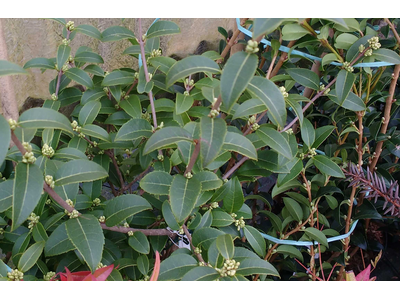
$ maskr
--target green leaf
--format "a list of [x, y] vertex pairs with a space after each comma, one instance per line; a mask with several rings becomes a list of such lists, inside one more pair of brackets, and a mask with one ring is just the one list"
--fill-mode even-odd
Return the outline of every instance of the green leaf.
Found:
[[180, 230], [180, 226], [177, 221], [175, 217], [172, 212], [171, 205], [170, 207], [169, 201], [164, 201], [164, 203], [162, 205], [162, 214], [168, 226], [169, 227], [173, 230]]
[[80, 53], [75, 55], [74, 60], [74, 61], [86, 63], [96, 63], [100, 64], [104, 63], [104, 61], [102, 57], [98, 54], [93, 52], [87, 51], [83, 51], [85, 52], [80, 52]]
[[1, 140], [0, 147], [0, 166], [2, 165], [5, 158], [7, 154], [9, 146], [10, 146], [11, 134], [10, 127], [8, 123], [5, 118], [1, 115], [0, 116], [0, 142]]
[[120, 141], [126, 141], [133, 140], [144, 137], [148, 138], [153, 135], [152, 130], [150, 123], [147, 120], [143, 119], [131, 119], [131, 120], [124, 124], [117, 133], [117, 134], [114, 140], [115, 142]]
[[276, 215], [273, 213], [269, 211], [260, 211], [260, 213], [267, 215], [267, 216], [270, 221], [272, 225], [278, 232], [282, 232], [282, 222], [280, 218]]
[[372, 55], [373, 57], [374, 58], [381, 61], [396, 64], [400, 64], [400, 56], [395, 52], [391, 50], [383, 48], [379, 48], [381, 49], [374, 50]]
[[107, 131], [101, 127], [97, 125], [91, 124], [86, 124], [81, 128], [81, 132], [86, 135], [106, 141], [111, 142], [110, 136], [109, 135]]
[[225, 259], [232, 259], [234, 255], [234, 246], [232, 238], [230, 234], [223, 234], [225, 235], [221, 235], [216, 238], [216, 245], [218, 250]]
[[303, 218], [303, 211], [301, 206], [294, 200], [290, 198], [284, 197], [283, 199], [285, 206], [287, 209], [290, 215], [295, 220], [300, 222]]
[[189, 141], [193, 141], [192, 137], [190, 133], [184, 129], [179, 127], [166, 127], [156, 131], [149, 139], [145, 145], [143, 152], [145, 155], [155, 150], [160, 149], [164, 147], [169, 146], [183, 140]]
[[84, 71], [78, 68], [71, 68], [64, 73], [69, 79], [73, 80], [79, 84], [80, 84], [90, 89], [93, 89], [94, 87], [93, 81], [92, 80], [88, 74]]
[[297, 258], [301, 261], [303, 262], [303, 257], [301, 253], [296, 247], [289, 245], [281, 245], [276, 249], [277, 253], [282, 253], [291, 257], [293, 257]]
[[257, 69], [258, 59], [256, 55], [241, 51], [234, 54], [228, 61], [224, 67], [223, 72], [221, 76], [221, 85], [220, 87], [222, 100], [226, 110], [229, 113], [231, 109], [236, 102], [239, 97], [246, 88], [250, 81], [253, 77], [256, 70]]
[[315, 166], [324, 174], [340, 178], [344, 178], [345, 177], [342, 171], [338, 165], [325, 156], [321, 155], [317, 155], [312, 158], [312, 159]]
[[248, 117], [248, 116], [260, 113], [268, 109], [266, 105], [265, 105], [263, 101], [257, 98], [253, 98], [245, 101], [236, 109], [234, 114], [232, 118], [232, 120], [239, 118]]
[[154, 171], [149, 173], [140, 180], [140, 188], [142, 189], [148, 193], [156, 195], [169, 195], [169, 192], [170, 188], [173, 178], [169, 173], [162, 171]]
[[67, 117], [60, 113], [52, 109], [48, 108], [43, 108], [36, 107], [38, 108], [32, 108], [22, 113], [18, 121], [19, 126], [23, 128], [35, 129], [44, 128], [60, 129], [72, 134], [73, 132], [70, 122]]
[[55, 184], [59, 186], [74, 183], [87, 182], [105, 178], [108, 177], [108, 173], [103, 167], [96, 163], [92, 161], [80, 159], [72, 160], [63, 164], [57, 171], [55, 175]]
[[253, 40], [254, 40], [263, 35], [269, 34], [279, 27], [282, 22], [285, 19], [279, 18], [256, 18], [253, 23], [254, 27], [253, 32]]
[[15, 169], [15, 175], [13, 191], [12, 208], [12, 221], [11, 232], [17, 228], [27, 219], [38, 203], [43, 189], [44, 177], [42, 172], [37, 165], [34, 164], [18, 163]]
[[355, 220], [362, 219], [369, 219], [382, 220], [382, 216], [377, 211], [374, 205], [369, 201], [364, 201], [360, 206], [356, 207], [355, 212], [354, 218]]
[[278, 178], [277, 185], [281, 186], [290, 181], [298, 177], [304, 166], [302, 160], [296, 157], [295, 158], [286, 164], [284, 165], [291, 171], [288, 173], [282, 173], [278, 174]]
[[121, 26], [111, 26], [102, 32], [102, 42], [106, 42], [115, 41], [126, 39], [135, 39], [135, 36], [133, 32], [126, 28]]
[[208, 227], [203, 227], [195, 230], [192, 236], [192, 242], [195, 247], [199, 247], [201, 246], [205, 248], [206, 249], [208, 249], [213, 241], [219, 236], [225, 234], [222, 231], [214, 228]]
[[335, 128], [335, 126], [331, 125], [325, 125], [327, 126], [319, 127], [315, 130], [315, 140], [311, 148], [315, 148], [317, 149], [326, 139], [332, 132]]
[[[352, 44], [354, 44], [358, 39], [355, 35], [348, 33], [342, 33], [336, 37], [334, 47], [338, 49], [342, 49], [346, 50], [350, 48]], [[336, 57], [335, 54], [331, 53], [329, 54], [331, 54]]]
[[313, 126], [309, 120], [308, 119], [304, 119], [302, 124], [301, 127], [301, 135], [303, 142], [309, 147], [307, 148], [311, 148], [311, 145], [314, 143], [315, 139], [315, 131]]
[[176, 114], [181, 114], [189, 110], [192, 106], [194, 101], [193, 97], [179, 93], [177, 93], [176, 96], [175, 108]]
[[200, 137], [201, 135], [200, 144], [200, 154], [202, 159], [202, 163], [203, 167], [204, 167], [211, 163], [219, 154], [222, 148], [227, 130], [226, 122], [220, 118], [210, 118], [207, 116], [203, 116], [205, 117], [200, 118]]
[[223, 198], [223, 207], [225, 211], [229, 213], [233, 213], [239, 210], [242, 206], [244, 202], [244, 198], [242, 188], [238, 178], [234, 176], [234, 178], [229, 180], [221, 189], [223, 189], [221, 197]]
[[77, 218], [69, 219], [66, 223], [66, 230], [69, 238], [79, 252], [80, 253], [92, 272], [94, 272], [101, 260], [105, 241], [102, 229], [98, 220], [95, 216], [91, 215], [82, 215]]
[[283, 134], [272, 128], [271, 127], [261, 126], [256, 132], [257, 136], [265, 143], [279, 154], [283, 155], [284, 156], [289, 159], [293, 159], [292, 158], [293, 155], [288, 141], [283, 135]]
[[254, 250], [259, 256], [264, 257], [266, 256], [266, 244], [265, 240], [262, 236], [258, 230], [251, 226], [247, 225], [246, 225], [243, 230], [244, 230], [244, 234], [247, 240], [251, 246]]
[[125, 71], [115, 70], [117, 71], [113, 71], [106, 76], [105, 76], [103, 81], [102, 82], [102, 86], [126, 85], [132, 84], [135, 80], [134, 73], [129, 72]]
[[286, 41], [296, 40], [310, 33], [308, 30], [296, 23], [291, 23], [293, 24], [286, 24], [282, 29], [282, 39]]
[[130, 97], [121, 101], [120, 100], [119, 106], [129, 115], [133, 118], [136, 119], [141, 119], [142, 111], [141, 101], [140, 100], [138, 96], [134, 95], [130, 95]]
[[241, 154], [242, 155], [254, 160], [257, 160], [257, 152], [254, 146], [250, 140], [241, 134], [233, 132], [227, 132], [225, 138], [222, 150], [233, 151]]
[[94, 89], [88, 89], [82, 94], [81, 103], [83, 105], [85, 105], [90, 102], [98, 100], [105, 96], [106, 96], [106, 94], [103, 90], [102, 88], [96, 88]]
[[217, 208], [213, 209], [212, 208], [211, 214], [212, 212], [212, 224], [210, 224], [214, 227], [225, 227], [231, 225], [234, 221], [234, 220], [231, 215], [227, 213], [221, 209]]
[[26, 69], [31, 68], [50, 69], [55, 69], [55, 66], [54, 61], [51, 60], [46, 58], [34, 58], [25, 63], [25, 64], [23, 68]]
[[98, 101], [92, 101], [85, 104], [80, 111], [79, 114], [78, 121], [79, 119], [79, 124], [83, 125], [87, 124], [91, 124], [96, 118], [101, 108], [101, 103]]
[[166, 75], [166, 84], [167, 88], [177, 81], [184, 78], [196, 73], [203, 72], [207, 72], [213, 74], [220, 73], [221, 71], [217, 63], [210, 59], [206, 57], [202, 56], [189, 56], [177, 62], [171, 67]]
[[160, 265], [160, 270], [159, 274], [158, 281], [168, 281], [179, 280], [191, 269], [199, 265], [197, 261], [191, 256], [187, 254], [179, 254], [171, 256], [163, 261]]
[[348, 62], [352, 62], [359, 54], [359, 46], [363, 44], [366, 49], [369, 45], [368, 40], [372, 37], [374, 37], [371, 35], [367, 35], [363, 37], [354, 42], [348, 50], [346, 54], [346, 61]]
[[322, 58], [321, 66], [323, 67], [328, 64], [330, 64], [330, 63], [338, 60], [337, 56], [335, 54], [331, 53], [330, 53], [326, 55]]
[[45, 242], [41, 241], [34, 244], [27, 249], [22, 255], [18, 263], [18, 267], [19, 271], [24, 272], [22, 273], [26, 272], [32, 268], [35, 264], [39, 258], [45, 246]]
[[55, 152], [54, 157], [56, 159], [66, 159], [70, 160], [77, 159], [82, 159], [87, 160], [87, 158], [85, 154], [79, 150], [75, 148], [70, 147], [66, 147], [58, 150]]
[[133, 234], [133, 236], [130, 236], [128, 240], [129, 245], [136, 251], [143, 254], [148, 254], [150, 251], [150, 246], [149, 242], [147, 238], [143, 233], [139, 231], [135, 231]]
[[305, 229], [305, 232], [308, 237], [327, 247], [329, 247], [327, 239], [325, 235], [319, 230], [313, 227], [309, 227]]
[[66, 228], [66, 224], [67, 223], [63, 222], [52, 232], [45, 245], [45, 249], [44, 249], [46, 257], [54, 256], [57, 255], [62, 254], [75, 249], [75, 247], [70, 240], [67, 234]]
[[43, 226], [42, 223], [38, 222], [33, 228], [32, 234], [35, 241], [36, 242], [44, 241], [46, 242], [48, 238], [46, 231]]
[[261, 259], [249, 258], [245, 258], [241, 263], [239, 267], [236, 272], [237, 275], [240, 275], [247, 276], [255, 274], [266, 275], [270, 275], [280, 277], [278, 272], [273, 265], [266, 261]]
[[336, 95], [337, 97], [337, 101], [342, 104], [348, 96], [350, 92], [351, 91], [356, 78], [356, 75], [345, 70], [340, 70], [338, 76], [337, 75], [337, 80], [335, 84]]
[[203, 171], [196, 173], [193, 177], [201, 183], [201, 190], [203, 191], [207, 191], [217, 189], [223, 184], [222, 180], [218, 178], [218, 177], [215, 173], [208, 171]]
[[87, 65], [84, 69], [85, 72], [92, 74], [97, 76], [104, 77], [104, 70], [100, 67], [98, 65], [92, 64], [91, 65]]
[[184, 275], [181, 281], [213, 281], [219, 278], [220, 277], [220, 273], [219, 273], [213, 268], [208, 267], [204, 266], [199, 266], [192, 269]]
[[146, 34], [146, 39], [154, 38], [156, 37], [174, 34], [180, 33], [180, 28], [174, 22], [161, 20], [156, 22], [151, 25]]
[[148, 61], [153, 67], [161, 71], [162, 73], [167, 74], [170, 69], [176, 62], [173, 58], [160, 56], [161, 57], [157, 57], [149, 58]]
[[22, 74], [26, 75], [29, 74], [25, 69], [14, 63], [6, 61], [7, 60], [0, 60], [0, 77], [3, 76], [13, 75]]
[[309, 87], [310, 88], [318, 91], [320, 86], [319, 84], [320, 80], [317, 74], [314, 72], [310, 70], [297, 68], [298, 69], [288, 69], [286, 70], [291, 77], [297, 82], [303, 86], [305, 87]]
[[201, 190], [201, 186], [200, 182], [193, 178], [188, 179], [181, 175], [178, 174], [173, 177], [169, 193], [169, 197], [172, 211], [174, 215], [178, 222], [184, 221], [190, 214], [194, 208], [196, 203], [197, 198]]
[[102, 39], [102, 35], [100, 31], [95, 27], [91, 25], [87, 25], [83, 24], [76, 27], [75, 28], [76, 31], [91, 37], [97, 39], [101, 41]]
[[106, 218], [105, 224], [110, 227], [114, 226], [118, 224], [128, 218], [132, 216], [145, 210], [152, 209], [152, 207], [146, 199], [137, 195], [131, 194], [127, 194], [116, 197], [106, 202], [104, 211], [104, 215]]
[[66, 62], [67, 62], [70, 55], [71, 49], [71, 47], [63, 44], [58, 47], [56, 61], [57, 64], [59, 69], [61, 69]]
[[[147, 274], [149, 270], [149, 260], [147, 256], [145, 255], [140, 255], [137, 259], [137, 266], [139, 270], [143, 275], [147, 275]], [[146, 240], [147, 242], [147, 238], [145, 236]]]
[[270, 120], [276, 125], [281, 128], [285, 127], [287, 115], [286, 106], [284, 98], [282, 94], [276, 85], [271, 81], [265, 78], [259, 76], [255, 76], [248, 85], [247, 90], [251, 94], [253, 98], [258, 98], [263, 101], [265, 105], [268, 109], [267, 114]]

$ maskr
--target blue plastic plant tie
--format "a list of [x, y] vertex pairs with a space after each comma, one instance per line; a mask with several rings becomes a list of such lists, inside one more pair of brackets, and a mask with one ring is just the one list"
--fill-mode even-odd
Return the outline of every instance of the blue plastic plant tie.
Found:
[[[279, 46], [279, 50], [283, 52], [289, 53], [311, 59], [312, 60], [322, 61], [322, 59], [318, 57], [309, 54], [296, 50], [289, 51], [292, 49], [284, 46]], [[382, 62], [371, 62], [369, 63], [359, 63], [355, 65], [352, 66], [354, 67], [378, 67], [394, 65], [394, 63]], [[236, 18], [237, 26], [239, 30], [249, 37], [252, 37], [252, 32], [240, 25], [240, 18]], [[271, 46], [271, 42], [264, 38], [260, 41], [267, 45]], [[332, 62], [329, 64], [337, 66], [341, 66], [344, 64], [337, 62]]]
[[[266, 234], [260, 232], [262, 236], [266, 239], [271, 241], [277, 244], [289, 245], [298, 246], [306, 246], [317, 245], [318, 243], [319, 242], [302, 241], [284, 240], [276, 238]], [[358, 220], [357, 220], [352, 224], [351, 228], [347, 234], [340, 235], [335, 237], [332, 237], [327, 239], [328, 243], [344, 239], [350, 236], [351, 234], [354, 230], [358, 222]]]
[[12, 270], [6, 263], [5, 265], [6, 267], [8, 272], [12, 272]]

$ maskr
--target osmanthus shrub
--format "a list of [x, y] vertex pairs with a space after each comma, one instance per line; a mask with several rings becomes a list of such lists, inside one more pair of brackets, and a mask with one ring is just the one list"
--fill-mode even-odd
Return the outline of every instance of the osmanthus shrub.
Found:
[[[352, 250], [358, 246], [366, 250], [366, 231], [369, 222], [360, 221], [351, 236], [332, 242], [331, 238], [348, 233], [358, 219], [379, 219], [391, 226], [399, 220], [398, 167], [399, 147], [397, 87], [400, 59], [397, 53], [400, 40], [391, 20], [385, 19], [386, 25], [378, 29], [367, 19], [245, 19], [230, 39], [224, 28], [217, 28], [223, 36], [219, 49], [179, 60], [163, 56], [160, 49], [160, 36], [180, 33], [179, 27], [171, 21], [158, 20], [145, 31], [139, 19], [138, 36], [124, 26], [114, 26], [101, 31], [90, 25], [75, 25], [62, 19], [54, 19], [61, 24], [63, 37], [54, 58], [32, 58], [22, 67], [0, 60], [0, 76], [20, 74], [34, 68], [53, 73], [55, 78], [49, 84], [49, 96], [42, 106], [24, 111], [16, 121], [0, 116], [0, 247], [6, 256], [0, 263], [1, 280], [47, 280], [66, 271], [85, 275], [110, 265], [116, 266], [106, 280], [149, 280], [155, 265], [155, 252], [161, 253], [161, 265], [156, 265], [158, 280], [327, 280], [343, 278]], [[82, 45], [75, 53], [70, 49], [76, 34], [83, 34], [107, 44], [127, 39], [132, 44], [122, 52], [139, 60], [139, 68], [102, 69], [103, 58], [91, 48]], [[240, 40], [244, 51], [229, 52], [241, 29], [251, 28], [253, 37]], [[60, 108], [75, 105], [69, 117], [59, 113]], [[300, 246], [307, 240], [311, 246]]]

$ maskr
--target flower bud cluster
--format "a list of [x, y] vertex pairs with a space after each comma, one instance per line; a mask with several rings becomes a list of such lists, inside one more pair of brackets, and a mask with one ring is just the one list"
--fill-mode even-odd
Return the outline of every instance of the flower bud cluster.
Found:
[[203, 253], [202, 252], [202, 250], [200, 248], [196, 247], [194, 249], [194, 253], [199, 254]]
[[316, 148], [311, 148], [311, 150], [310, 148], [308, 152], [311, 157], [315, 156], [316, 154], [317, 156]]
[[51, 96], [51, 100], [56, 101], [58, 100], [58, 97], [54, 92]]
[[373, 37], [368, 40], [368, 42], [370, 47], [374, 50], [378, 50], [381, 46], [381, 44], [379, 42], [379, 38], [377, 37]]
[[183, 226], [181, 226], [178, 232], [181, 236], [182, 235], [184, 234], [184, 229], [181, 227]]
[[134, 234], [134, 232], [132, 231], [128, 231], [128, 236], [133, 236]]
[[0, 228], [0, 235], [3, 235], [4, 233], [4, 228]]
[[70, 31], [73, 31], [75, 29], [74, 25], [74, 21], [68, 21], [66, 24], [66, 29]]
[[156, 57], [158, 57], [162, 55], [162, 53], [161, 49], [153, 49], [150, 54], [150, 56], [151, 58]]
[[79, 127], [77, 122], [75, 119], [71, 124], [71, 125], [73, 129], [73, 131], [75, 131], [79, 133], [81, 129], [80, 125]]
[[51, 203], [51, 199], [48, 198], [45, 203], [45, 204], [50, 205]]
[[219, 108], [218, 110], [216, 109], [212, 109], [210, 113], [210, 116], [213, 118], [217, 117], [219, 114]]
[[28, 228], [31, 229], [39, 222], [40, 216], [38, 216], [34, 213], [32, 212], [28, 218], [29, 222]]
[[373, 52], [373, 50], [372, 49], [368, 49], [364, 54], [365, 57], [372, 56]]
[[191, 179], [193, 176], [194, 175], [190, 172], [189, 172], [185, 174], [185, 176], [187, 179]]
[[260, 127], [261, 126], [257, 123], [255, 123], [251, 126], [251, 130], [254, 131], [258, 130]]
[[306, 189], [308, 184], [308, 186], [311, 186], [311, 181], [307, 180], [307, 184], [305, 183], [303, 183], [303, 185]]
[[362, 53], [365, 49], [365, 47], [362, 43], [359, 47], [359, 52]]
[[50, 281], [56, 274], [55, 272], [51, 271], [47, 272], [43, 277], [44, 280], [46, 281]]
[[23, 273], [17, 269], [16, 269], [12, 270], [13, 271], [7, 273], [7, 277], [12, 281], [19, 281], [23, 279]]
[[68, 213], [68, 215], [71, 219], [76, 218], [80, 217], [79, 216], [79, 212], [78, 211], [74, 209], [71, 213]]
[[157, 159], [162, 162], [164, 160], [164, 156], [161, 154], [157, 156]]
[[222, 268], [220, 269], [216, 268], [216, 269], [220, 274], [222, 277], [233, 276], [235, 275], [236, 271], [239, 267], [240, 266], [240, 262], [237, 262], [233, 259], [226, 259], [224, 264]]
[[153, 75], [152, 73], [148, 73], [149, 80], [151, 80]]
[[27, 152], [23, 155], [22, 162], [24, 163], [28, 163], [32, 164], [36, 161], [36, 157], [35, 159], [33, 152]]
[[50, 146], [49, 146], [45, 143], [42, 148], [42, 153], [43, 155], [48, 157], [51, 158], [54, 154], [55, 153], [54, 149]]
[[53, 176], [49, 175], [46, 175], [45, 178], [45, 182], [52, 188], [56, 187], [55, 186], [54, 179], [53, 181]]
[[244, 220], [243, 217], [239, 217], [241, 218], [237, 220], [235, 220], [235, 226], [236, 226], [238, 231], [240, 231], [240, 229], [245, 227], [245, 225], [246, 225]]
[[186, 85], [184, 86], [189, 86], [190, 87], [194, 86], [194, 81], [192, 78], [189, 82], [189, 78], [186, 78], [184, 84]]
[[101, 268], [108, 266], [106, 265], [102, 265], [104, 264], [100, 262], [97, 266], [96, 269], [97, 270]]
[[351, 73], [354, 71], [354, 68], [350, 66], [350, 62], [343, 62], [343, 68], [347, 71]]
[[214, 209], [219, 207], [219, 206], [218, 202], [212, 202], [209, 207], [210, 210]]
[[286, 88], [284, 86], [280, 86], [282, 87], [279, 87], [279, 89], [284, 98], [288, 97], [290, 95], [286, 92]]
[[8, 122], [11, 130], [15, 130], [17, 125], [18, 125], [17, 121], [16, 121], [11, 118], [7, 120], [9, 121]]
[[24, 148], [27, 152], [32, 152], [32, 145], [31, 147], [30, 143], [26, 142], [23, 142], [22, 144]]
[[146, 120], [150, 122], [150, 115], [146, 110], [146, 112], [141, 114], [141, 118]]
[[72, 200], [71, 199], [67, 199], [66, 202], [69, 206], [74, 207], [74, 204]]
[[123, 224], [123, 227], [128, 228], [129, 228], [129, 224], [125, 221]]
[[63, 38], [65, 39], [62, 40], [62, 44], [66, 46], [68, 46], [70, 43], [70, 39]]
[[98, 220], [100, 221], [98, 222], [104, 223], [106, 219], [105, 216], [100, 216]]
[[245, 49], [246, 52], [251, 53], [257, 53], [259, 50], [257, 41], [249, 40], [247, 43], [247, 45]]
[[327, 88], [325, 91], [325, 87], [326, 88], [324, 84], [322, 84], [321, 86], [320, 84], [320, 89], [318, 90], [323, 91], [324, 91], [323, 95], [327, 95], [330, 91], [330, 88]]
[[254, 115], [250, 117], [248, 121], [248, 124], [249, 126], [255, 123], [256, 123], [256, 116]]

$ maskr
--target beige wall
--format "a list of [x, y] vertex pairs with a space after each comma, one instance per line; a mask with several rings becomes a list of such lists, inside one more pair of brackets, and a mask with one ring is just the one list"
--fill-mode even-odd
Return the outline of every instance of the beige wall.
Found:
[[[61, 41], [62, 25], [52, 20], [33, 19], [3, 19], [3, 27], [8, 53], [8, 60], [22, 66], [29, 60], [36, 57], [52, 58], [56, 56], [57, 48]], [[219, 40], [223, 37], [218, 33], [218, 26], [223, 26], [226, 30], [234, 29], [236, 19], [218, 19], [214, 18], [194, 19], [184, 18], [180, 19], [162, 19], [174, 21], [181, 28], [181, 34], [161, 37], [161, 47], [165, 56], [173, 54], [183, 57], [195, 51], [200, 41], [206, 40], [211, 46], [216, 51]], [[121, 54], [130, 44], [128, 40], [104, 43], [84, 35], [78, 33], [70, 45], [73, 53], [81, 46], [88, 46], [101, 55], [105, 62], [101, 67], [107, 71], [122, 67], [137, 67], [137, 60], [127, 55]], [[48, 70], [42, 74], [39, 69], [29, 69], [30, 76], [12, 76], [17, 100], [19, 108], [28, 97], [45, 99], [49, 98], [48, 84], [56, 75], [56, 70]], [[124, 26], [138, 34], [137, 19], [119, 19], [115, 18], [103, 19], [66, 19], [66, 21], [74, 21], [76, 26], [83, 24], [89, 24], [98, 28], [101, 32], [111, 26], [120, 25]], [[143, 32], [150, 26], [154, 19], [142, 19]]]

